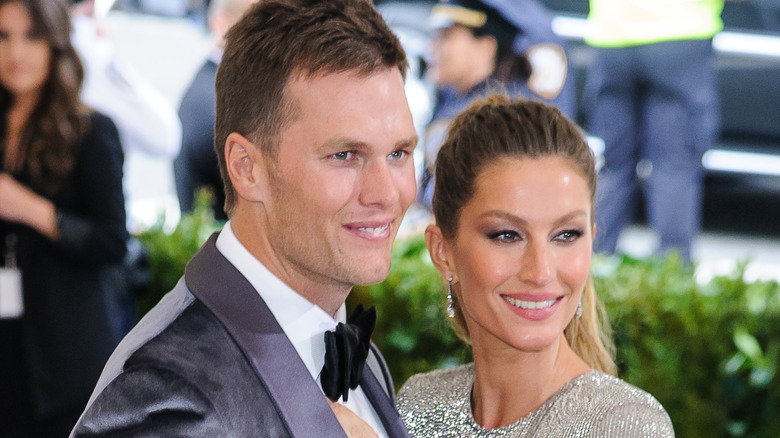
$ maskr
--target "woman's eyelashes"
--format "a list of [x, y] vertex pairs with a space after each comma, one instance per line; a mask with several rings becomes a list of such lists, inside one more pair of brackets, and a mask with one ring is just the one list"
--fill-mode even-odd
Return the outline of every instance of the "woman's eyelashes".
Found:
[[579, 239], [583, 235], [583, 231], [580, 229], [568, 229], [559, 233], [555, 236], [555, 240], [563, 242], [573, 242]]
[[[496, 230], [488, 231], [484, 234], [489, 240], [501, 243], [508, 243], [525, 240], [525, 235], [516, 230], [508, 229], [498, 229]], [[584, 234], [582, 230], [578, 228], [571, 228], [552, 234], [552, 241], [567, 243], [576, 241]]]
[[514, 242], [522, 239], [520, 233], [514, 230], [503, 229], [501, 230], [488, 231], [486, 234], [486, 237], [491, 240], [501, 243], [505, 243]]

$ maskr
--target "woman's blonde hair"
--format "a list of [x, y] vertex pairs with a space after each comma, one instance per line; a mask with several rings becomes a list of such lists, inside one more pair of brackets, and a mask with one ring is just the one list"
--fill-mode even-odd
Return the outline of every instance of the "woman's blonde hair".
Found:
[[[474, 195], [476, 179], [485, 168], [504, 158], [531, 158], [560, 157], [569, 160], [585, 179], [589, 189], [592, 207], [594, 203], [597, 180], [594, 157], [580, 129], [557, 109], [544, 103], [526, 100], [511, 100], [501, 94], [476, 101], [454, 119], [444, 143], [438, 154], [435, 169], [435, 184], [432, 207], [435, 218], [444, 238], [449, 240], [455, 238], [461, 211]], [[596, 295], [592, 281], [589, 277], [582, 294], [582, 315], [571, 320], [564, 332], [567, 341], [572, 348], [590, 367], [609, 374], [615, 374], [614, 349], [610, 328], [603, 305]], [[453, 294], [454, 320], [459, 336], [468, 342], [469, 336], [457, 298], [457, 294]]]

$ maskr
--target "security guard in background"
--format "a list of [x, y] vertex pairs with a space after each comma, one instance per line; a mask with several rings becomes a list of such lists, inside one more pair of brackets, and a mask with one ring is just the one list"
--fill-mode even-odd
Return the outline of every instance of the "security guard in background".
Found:
[[643, 186], [649, 225], [660, 235], [660, 252], [676, 249], [688, 260], [692, 241], [700, 229], [703, 184], [702, 155], [712, 144], [718, 132], [719, 119], [712, 51], [712, 37], [724, 27], [720, 16], [725, 0], [591, 0], [586, 42], [596, 48], [595, 59], [586, 79], [585, 104], [589, 132], [605, 140], [604, 165], [600, 172], [598, 193], [596, 251], [614, 253], [619, 233], [630, 223], [636, 207], [638, 189]]
[[574, 117], [576, 106], [574, 79], [570, 76], [564, 42], [554, 34], [551, 27], [552, 14], [536, 0], [447, 0], [439, 2], [433, 7], [430, 18], [432, 26], [436, 32], [427, 76], [436, 87], [436, 103], [432, 118], [423, 137], [426, 164], [418, 196], [421, 204], [429, 210], [433, 191], [432, 175], [435, 159], [451, 119], [476, 99], [492, 92], [504, 92], [514, 97], [520, 96], [547, 101], [555, 105], [570, 117]]

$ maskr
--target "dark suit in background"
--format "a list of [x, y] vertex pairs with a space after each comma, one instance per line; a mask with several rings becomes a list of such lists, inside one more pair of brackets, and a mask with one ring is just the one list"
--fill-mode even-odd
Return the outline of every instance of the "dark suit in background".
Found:
[[194, 194], [199, 187], [206, 187], [212, 190], [215, 196], [213, 208], [216, 218], [222, 220], [228, 219], [223, 209], [225, 197], [214, 146], [214, 126], [216, 115], [215, 80], [218, 64], [212, 60], [207, 60], [197, 73], [182, 99], [179, 111], [182, 127], [182, 145], [180, 153], [174, 162], [174, 170], [177, 194], [182, 212], [191, 211], [194, 207]]

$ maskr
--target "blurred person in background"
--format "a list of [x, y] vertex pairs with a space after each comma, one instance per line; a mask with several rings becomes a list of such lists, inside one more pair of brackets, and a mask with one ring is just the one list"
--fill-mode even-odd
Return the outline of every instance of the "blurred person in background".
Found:
[[[118, 59], [113, 41], [102, 30], [102, 21], [116, 0], [71, 0], [73, 4], [71, 11], [73, 31], [71, 38], [84, 68], [84, 81], [80, 96], [86, 104], [111, 118], [117, 126], [125, 155], [141, 153], [150, 156], [173, 159], [179, 153], [182, 133], [181, 124], [175, 110], [165, 97], [143, 78], [129, 65]], [[126, 189], [132, 185], [125, 184], [128, 208], [138, 199], [138, 195]], [[136, 227], [131, 218], [130, 229]]]
[[604, 165], [600, 171], [597, 221], [599, 233], [595, 246], [597, 252], [614, 253], [621, 232], [632, 220], [637, 207], [639, 190], [643, 189], [645, 209], [649, 226], [660, 235], [660, 251], [678, 250], [685, 259], [689, 259], [693, 240], [700, 230], [704, 178], [701, 157], [712, 145], [719, 131], [719, 121], [716, 79], [713, 63], [712, 37], [724, 27], [720, 16], [725, 0], [654, 1], [636, 0], [591, 0], [586, 42], [597, 49], [587, 77], [584, 97], [588, 132], [605, 141]]
[[569, 116], [574, 116], [576, 102], [574, 79], [570, 77], [564, 43], [553, 32], [551, 26], [552, 16], [538, 0], [445, 0], [437, 3], [432, 10], [430, 20], [436, 32], [432, 46], [432, 54], [427, 77], [436, 85], [436, 102], [432, 118], [423, 137], [425, 168], [418, 197], [423, 206], [430, 208], [432, 195], [435, 158], [451, 119], [476, 99], [497, 90], [505, 91], [512, 96], [523, 96], [551, 102]]
[[107, 358], [118, 342], [111, 302], [113, 295], [110, 269], [125, 256], [127, 236], [122, 181], [123, 155], [117, 130], [110, 119], [89, 109], [78, 99], [83, 71], [70, 39], [70, 18], [67, 0], [0, 0], [0, 111], [3, 116], [0, 128], [0, 247], [2, 251], [1, 302], [18, 304], [12, 313], [0, 308], [0, 433], [5, 437], [65, 437], [83, 408]]
[[614, 348], [603, 307], [595, 291], [590, 274], [594, 228], [593, 207], [597, 181], [594, 157], [580, 129], [557, 110], [546, 103], [495, 96], [476, 102], [454, 120], [439, 153], [433, 202], [435, 224], [426, 228], [425, 239], [433, 263], [448, 286], [447, 311], [459, 335], [471, 345], [474, 363], [414, 376], [398, 392], [398, 410], [413, 437], [511, 437], [672, 438], [674, 434], [669, 416], [653, 396], [615, 377]]
[[179, 116], [182, 126], [182, 141], [180, 153], [174, 162], [174, 172], [179, 205], [182, 212], [188, 212], [194, 208], [195, 194], [202, 187], [208, 188], [214, 197], [213, 211], [218, 220], [226, 220], [227, 216], [224, 210], [225, 195], [214, 145], [214, 126], [216, 115], [216, 102], [215, 83], [217, 69], [221, 59], [224, 46], [224, 35], [231, 26], [236, 23], [249, 6], [257, 0], [212, 0], [208, 10], [208, 22], [215, 44], [206, 61], [198, 71], [183, 97], [179, 109]]

